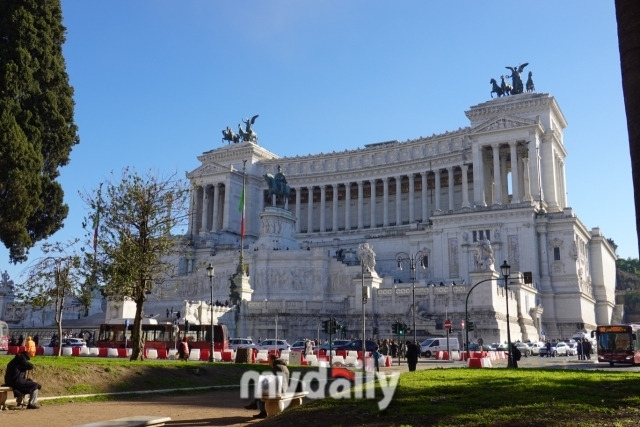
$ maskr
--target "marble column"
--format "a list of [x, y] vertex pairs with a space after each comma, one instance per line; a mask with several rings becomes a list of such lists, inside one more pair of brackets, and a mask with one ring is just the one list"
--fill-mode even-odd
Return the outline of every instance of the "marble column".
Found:
[[321, 185], [320, 188], [320, 231], [321, 233], [326, 232], [326, 185]]
[[371, 202], [370, 211], [370, 228], [377, 228], [376, 207], [376, 190], [377, 180], [373, 178], [370, 182], [371, 191], [370, 192], [370, 204]]
[[499, 144], [496, 143], [491, 145], [493, 154], [493, 180], [494, 196], [493, 203], [498, 205], [502, 204], [502, 191], [501, 178], [500, 165], [499, 158], [500, 160], [499, 151]]
[[414, 201], [415, 193], [415, 173], [408, 173], [409, 185], [409, 223], [415, 223], [415, 199]]
[[313, 233], [313, 195], [314, 187], [309, 185], [308, 190], [308, 202], [307, 223], [307, 233]]
[[425, 223], [427, 222], [429, 216], [428, 213], [428, 189], [427, 172], [421, 172], [421, 183], [422, 191], [421, 189], [422, 212], [422, 222]]
[[351, 229], [351, 192], [351, 183], [346, 181], [345, 186], [345, 209], [344, 228], [346, 232]]
[[520, 184], [519, 163], [517, 157], [517, 143], [518, 142], [514, 141], [509, 142], [511, 162], [511, 176], [512, 198], [511, 203], [516, 204], [520, 203]]
[[212, 226], [211, 228], [212, 232], [218, 232], [220, 229], [219, 224], [220, 194], [220, 185], [215, 183], [214, 188], [213, 210], [212, 221]]
[[389, 178], [388, 177], [384, 177], [383, 179], [382, 177], [383, 189], [383, 226], [386, 226], [385, 227], [389, 225], [389, 213], [388, 209], [389, 201], [388, 182]]
[[435, 172], [435, 211], [441, 211], [441, 170], [437, 169], [433, 172]]
[[338, 231], [338, 184], [332, 184], [332, 231], [334, 232]]
[[465, 208], [469, 208], [470, 206], [469, 198], [468, 183], [468, 165], [463, 165], [461, 166], [462, 174], [462, 207]]
[[451, 166], [447, 167], [448, 179], [448, 210], [453, 212], [454, 208], [454, 173], [453, 168], [454, 167]]
[[484, 170], [484, 159], [482, 153], [482, 147], [478, 145], [472, 145], [473, 168], [474, 190], [474, 204], [477, 206], [486, 206], [485, 193]]
[[396, 206], [395, 213], [395, 225], [397, 226], [402, 224], [402, 201], [401, 194], [402, 190], [401, 185], [401, 176], [394, 177], [395, 181], [395, 208]]
[[357, 221], [357, 229], [362, 230], [364, 227], [364, 199], [363, 201], [364, 193], [364, 181], [357, 181], [358, 189], [358, 200], [357, 204], [358, 208]]
[[300, 218], [301, 212], [301, 187], [295, 187], [296, 197], [296, 201], [295, 214], [296, 218], [295, 225], [295, 229], [296, 233], [300, 233], [301, 229], [301, 222]]
[[208, 220], [209, 214], [209, 185], [203, 185], [202, 208], [201, 228], [200, 232], [209, 232]]

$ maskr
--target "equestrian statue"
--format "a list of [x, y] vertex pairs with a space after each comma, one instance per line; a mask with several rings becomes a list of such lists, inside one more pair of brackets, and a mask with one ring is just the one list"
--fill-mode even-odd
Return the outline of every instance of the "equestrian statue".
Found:
[[263, 175], [268, 186], [269, 187], [268, 192], [270, 198], [276, 197], [276, 202], [279, 197], [283, 201], [283, 205], [287, 206], [287, 204], [291, 189], [286, 180], [284, 173], [282, 173], [280, 164], [277, 167], [278, 172], [274, 175], [267, 173]]
[[239, 143], [240, 141], [240, 136], [234, 133], [231, 127], [227, 126], [225, 130], [222, 130], [223, 138], [222, 137], [222, 142], [226, 141], [230, 143]]

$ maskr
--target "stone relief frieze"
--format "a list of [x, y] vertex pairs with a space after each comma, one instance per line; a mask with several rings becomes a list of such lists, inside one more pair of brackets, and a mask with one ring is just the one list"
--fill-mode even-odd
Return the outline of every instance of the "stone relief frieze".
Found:
[[520, 269], [519, 264], [519, 252], [518, 235], [508, 235], [508, 259], [511, 264], [514, 271], [518, 271]]

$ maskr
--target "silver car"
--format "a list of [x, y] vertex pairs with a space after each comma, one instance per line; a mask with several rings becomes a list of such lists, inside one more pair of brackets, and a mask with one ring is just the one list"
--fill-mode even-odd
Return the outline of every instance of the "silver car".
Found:
[[236, 350], [240, 348], [252, 348], [252, 349], [256, 348], [256, 346], [253, 342], [251, 338], [230, 338], [229, 341], [229, 348], [233, 350]]
[[279, 350], [277, 351], [286, 350], [290, 350], [290, 344], [285, 340], [277, 339], [279, 340], [271, 339], [266, 339], [261, 341], [256, 348], [259, 350]]

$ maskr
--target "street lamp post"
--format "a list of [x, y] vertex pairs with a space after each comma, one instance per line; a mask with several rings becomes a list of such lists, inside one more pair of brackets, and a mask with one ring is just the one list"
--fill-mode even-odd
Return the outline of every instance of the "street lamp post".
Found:
[[410, 277], [412, 285], [412, 325], [414, 337], [414, 344], [417, 343], [416, 318], [415, 295], [416, 266], [417, 261], [423, 269], [426, 268], [425, 261], [425, 255], [422, 251], [418, 251], [415, 255], [413, 254], [410, 255], [404, 252], [397, 253], [395, 257], [397, 262], [397, 266], [398, 270], [402, 270], [402, 263], [407, 262], [410, 269]]
[[206, 269], [207, 275], [209, 277], [211, 294], [210, 309], [210, 346], [209, 363], [214, 361], [213, 355], [214, 351], [214, 330], [213, 309], [214, 305], [213, 296], [213, 285], [214, 267], [210, 262]]
[[511, 345], [510, 327], [509, 314], [509, 306], [508, 283], [508, 278], [510, 274], [510, 266], [505, 259], [501, 267], [501, 271], [504, 278], [505, 287], [506, 305], [507, 334], [508, 363], [508, 367], [514, 367], [512, 356]]
[[366, 322], [365, 318], [366, 314], [366, 305], [368, 297], [368, 291], [365, 285], [364, 279], [365, 271], [364, 259], [361, 259], [361, 281], [362, 303], [362, 345], [363, 375], [363, 379], [366, 374]]

